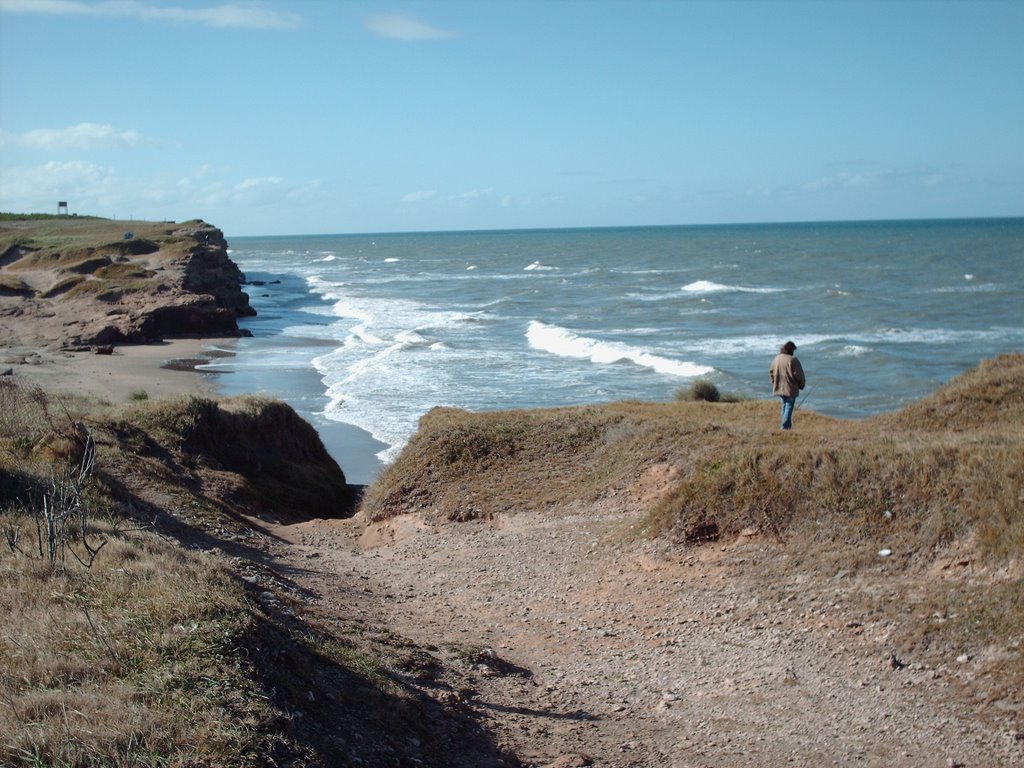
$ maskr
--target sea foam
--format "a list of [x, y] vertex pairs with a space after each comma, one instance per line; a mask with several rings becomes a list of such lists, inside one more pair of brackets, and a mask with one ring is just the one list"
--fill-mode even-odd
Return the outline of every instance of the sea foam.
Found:
[[534, 320], [529, 323], [526, 335], [529, 345], [533, 348], [559, 356], [583, 359], [587, 359], [596, 364], [611, 364], [621, 362], [628, 362], [668, 375], [690, 378], [711, 373], [715, 368], [691, 362], [673, 360], [623, 343], [603, 341], [579, 335], [567, 329]]
[[699, 280], [690, 283], [680, 288], [684, 292], [694, 294], [702, 294], [728, 292], [757, 293], [772, 293], [779, 292], [784, 289], [774, 288], [759, 288], [729, 285], [714, 282], [706, 280]]

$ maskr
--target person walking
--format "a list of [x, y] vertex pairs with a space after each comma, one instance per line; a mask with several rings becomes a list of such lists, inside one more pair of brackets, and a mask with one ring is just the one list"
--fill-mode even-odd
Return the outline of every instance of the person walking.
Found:
[[787, 341], [780, 349], [779, 354], [773, 359], [769, 371], [773, 395], [781, 397], [782, 403], [781, 410], [782, 430], [789, 430], [792, 426], [792, 415], [798, 394], [806, 385], [805, 375], [800, 362], [794, 355], [796, 347], [793, 341]]

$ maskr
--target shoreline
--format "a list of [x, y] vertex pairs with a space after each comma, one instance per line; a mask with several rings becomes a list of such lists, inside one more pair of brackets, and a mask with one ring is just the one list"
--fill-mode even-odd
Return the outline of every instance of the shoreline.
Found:
[[219, 388], [213, 374], [196, 370], [194, 366], [212, 358], [210, 346], [227, 344], [237, 340], [229, 338], [176, 338], [150, 344], [115, 345], [112, 354], [104, 354], [19, 348], [5, 350], [0, 360], [3, 371], [11, 370], [13, 380], [39, 386], [54, 394], [86, 395], [112, 404], [124, 404], [138, 393], [145, 392], [148, 399], [165, 399], [188, 394], [215, 396]]
[[[149, 400], [169, 399], [186, 395], [225, 397], [253, 394], [264, 395], [287, 402], [316, 429], [325, 447], [341, 468], [349, 482], [356, 485], [368, 485], [384, 467], [375, 455], [381, 445], [368, 433], [356, 426], [327, 419], [290, 401], [286, 394], [264, 390], [255, 379], [231, 386], [226, 379], [236, 377], [236, 372], [229, 370], [204, 370], [202, 366], [220, 359], [235, 357], [232, 347], [239, 339], [235, 337], [170, 338], [151, 344], [115, 345], [113, 353], [105, 355], [91, 352], [73, 352], [22, 346], [0, 350], [0, 373], [11, 372], [0, 379], [39, 387], [55, 395], [65, 394], [91, 397], [113, 405], [126, 404], [143, 391]], [[238, 374], [237, 379], [245, 379], [247, 374]]]

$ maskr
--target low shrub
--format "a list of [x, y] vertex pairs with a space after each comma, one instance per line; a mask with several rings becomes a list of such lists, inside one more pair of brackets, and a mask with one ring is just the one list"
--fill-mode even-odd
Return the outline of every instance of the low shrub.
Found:
[[717, 402], [721, 401], [721, 395], [717, 387], [713, 382], [706, 380], [695, 380], [688, 391], [678, 399], [686, 399], [694, 401]]

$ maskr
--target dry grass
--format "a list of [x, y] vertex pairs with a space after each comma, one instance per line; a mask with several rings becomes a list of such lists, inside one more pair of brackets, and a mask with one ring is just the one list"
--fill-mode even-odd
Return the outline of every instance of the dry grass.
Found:
[[68, 293], [88, 279], [83, 275], [74, 275], [59, 279], [51, 286], [44, 291], [40, 293], [40, 297], [46, 299], [54, 298], [62, 295]]
[[1024, 355], [1008, 355], [983, 364], [927, 399], [900, 412], [862, 421], [842, 421], [799, 410], [796, 429], [786, 434], [775, 429], [775, 404], [764, 401], [729, 404], [712, 402], [622, 403], [566, 409], [473, 414], [453, 409], [437, 409], [427, 414], [404, 452], [369, 491], [363, 507], [373, 520], [412, 511], [426, 511], [444, 519], [459, 520], [503, 510], [536, 509], [570, 500], [586, 501], [634, 487], [653, 466], [670, 467], [673, 479], [650, 503], [644, 531], [684, 543], [732, 537], [753, 526], [783, 542], [796, 534], [832, 548], [840, 543], [851, 550], [874, 547], [880, 537], [925, 562], [953, 540], [971, 535], [982, 556], [997, 563], [1014, 557], [1024, 546]]
[[606, 414], [597, 409], [557, 409], [542, 411], [513, 411], [471, 415], [458, 409], [436, 408], [422, 418], [419, 429], [397, 462], [386, 469], [369, 489], [363, 506], [375, 520], [409, 512], [427, 511], [447, 520], [466, 520], [528, 506], [534, 508], [565, 501], [587, 484], [582, 473], [596, 444], [604, 439], [605, 432], [621, 419], [616, 413]]
[[[397, 697], [378, 648], [359, 656], [359, 670], [346, 672], [345, 653], [330, 654], [330, 647], [344, 647], [354, 659], [359, 644], [285, 625], [257, 607], [249, 588], [217, 558], [184, 549], [178, 540], [157, 534], [158, 528], [203, 541], [215, 541], [207, 531], [244, 530], [232, 499], [215, 495], [229, 483], [259, 498], [264, 486], [260, 476], [278, 474], [272, 484], [284, 496], [289, 471], [295, 484], [310, 483], [316, 463], [330, 462], [315, 486], [322, 495], [333, 480], [335, 499], [349, 492], [339, 469], [327, 457], [313, 429], [281, 403], [245, 397], [225, 403], [187, 399], [114, 408], [76, 399], [55, 399], [43, 390], [0, 384], [0, 527], [7, 542], [0, 547], [0, 764], [15, 766], [259, 766], [283, 763], [315, 764], [313, 742], [289, 724], [288, 710], [307, 705], [310, 691], [324, 692], [314, 683], [302, 688], [298, 680], [344, 674], [369, 700], [376, 695], [391, 709]], [[100, 445], [96, 473], [86, 485], [88, 539], [106, 542], [89, 568], [70, 558], [55, 561], [40, 554], [39, 504], [54, 471], [80, 458], [75, 439], [85, 425]], [[287, 647], [290, 663], [282, 666], [278, 654]], [[179, 516], [178, 507], [189, 511], [187, 524]], [[291, 488], [300, 499], [310, 488]]]
[[121, 428], [125, 434], [140, 428], [151, 433], [140, 438], [145, 443], [174, 444], [181, 457], [178, 471], [205, 468], [220, 473], [230, 473], [243, 480], [236, 484], [235, 500], [256, 511], [269, 511], [279, 520], [343, 517], [351, 514], [354, 498], [342, 471], [330, 457], [313, 427], [282, 402], [262, 397], [246, 396], [217, 400], [190, 396], [169, 401], [149, 402], [127, 410]]
[[[180, 257], [195, 244], [186, 238], [174, 237], [173, 232], [199, 223], [190, 221], [183, 224], [148, 222], [114, 221], [96, 218], [53, 217], [40, 219], [0, 220], [0, 254], [6, 254], [14, 248], [20, 249], [22, 256], [5, 265], [3, 270], [15, 273], [27, 270], [51, 270], [62, 273], [91, 274], [113, 281], [136, 282], [152, 277], [152, 272], [130, 264], [110, 262], [117, 259], [152, 254], [159, 259], [172, 259]], [[134, 232], [134, 238], [123, 239], [126, 231]]]
[[97, 269], [95, 273], [97, 277], [105, 280], [120, 281], [137, 281], [141, 285], [148, 285], [147, 281], [157, 274], [153, 271], [134, 264], [117, 263], [108, 265]]
[[[218, 565], [200, 555], [190, 555], [150, 534], [117, 535], [108, 523], [96, 527], [114, 542], [104, 549], [97, 567], [50, 570], [43, 561], [8, 556], [0, 560], [0, 607], [7, 619], [0, 641], [6, 707], [0, 708], [0, 733], [9, 734], [0, 744], [0, 758], [5, 764], [92, 765], [101, 756], [120, 756], [107, 764], [214, 764], [255, 737], [255, 726], [269, 717], [229, 642], [241, 633], [249, 620], [242, 591]], [[241, 707], [246, 714], [235, 722], [226, 721], [221, 714], [226, 707]], [[172, 757], [187, 745], [194, 757]], [[239, 755], [239, 764], [256, 764], [252, 756]], [[24, 523], [8, 512], [4, 525]], [[164, 756], [159, 763], [145, 757]], [[31, 539], [31, 526], [22, 526]]]
[[[228, 754], [241, 750], [239, 764], [258, 764], [245, 745], [255, 740], [254, 727], [272, 717], [230, 643], [253, 621], [242, 590], [222, 567], [205, 556], [189, 554], [169, 541], [143, 531], [117, 514], [120, 501], [98, 477], [86, 487], [88, 537], [107, 542], [90, 568], [71, 560], [54, 561], [40, 555], [39, 505], [54, 471], [78, 458], [73, 437], [80, 429], [85, 401], [55, 400], [43, 391], [6, 384], [0, 388], [0, 525], [9, 544], [0, 553], [0, 614], [6, 618], [0, 633], [0, 735], [0, 763], [7, 765], [216, 765]], [[246, 714], [234, 721], [223, 718], [224, 709], [237, 706]]]

